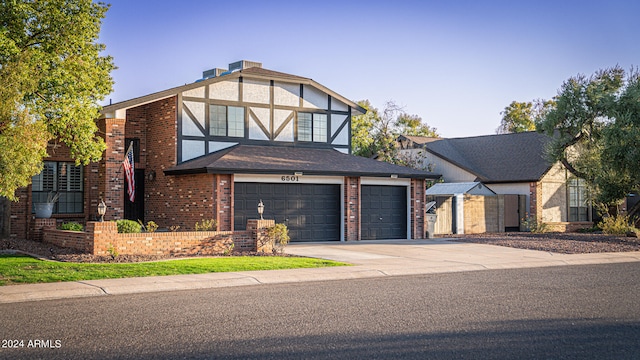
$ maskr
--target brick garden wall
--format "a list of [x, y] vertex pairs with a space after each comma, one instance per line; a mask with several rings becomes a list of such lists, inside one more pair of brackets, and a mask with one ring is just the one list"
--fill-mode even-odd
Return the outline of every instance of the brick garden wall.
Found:
[[41, 229], [43, 242], [62, 247], [71, 248], [95, 255], [109, 255], [112, 250], [121, 255], [210, 255], [221, 254], [232, 249], [236, 251], [257, 251], [257, 242], [264, 238], [267, 227], [274, 225], [274, 220], [248, 220], [247, 231], [191, 231], [118, 234], [116, 222], [88, 222], [85, 232], [64, 231], [48, 227]]

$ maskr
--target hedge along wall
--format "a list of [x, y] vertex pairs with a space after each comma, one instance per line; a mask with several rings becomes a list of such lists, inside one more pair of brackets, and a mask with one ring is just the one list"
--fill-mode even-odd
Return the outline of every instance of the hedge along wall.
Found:
[[87, 222], [86, 232], [78, 232], [58, 230], [49, 228], [43, 229], [43, 241], [62, 247], [73, 248], [94, 255], [110, 255], [110, 251], [123, 255], [210, 255], [221, 254], [232, 249], [236, 251], [256, 251], [257, 238], [263, 236], [266, 228], [275, 224], [274, 220], [248, 220], [247, 231], [217, 231], [163, 232], [127, 234], [118, 234], [116, 222]]

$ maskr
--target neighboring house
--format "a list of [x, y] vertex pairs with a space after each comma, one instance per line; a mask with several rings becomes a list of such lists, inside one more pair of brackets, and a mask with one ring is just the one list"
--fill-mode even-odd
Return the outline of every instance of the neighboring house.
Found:
[[[592, 225], [591, 210], [586, 186], [583, 180], [575, 178], [560, 164], [551, 164], [545, 157], [545, 147], [550, 139], [546, 135], [535, 132], [519, 133], [445, 139], [410, 136], [400, 136], [399, 141], [402, 152], [421, 157], [431, 170], [442, 175], [445, 183], [462, 182], [481, 182], [496, 194], [519, 195], [521, 198], [510, 201], [506, 198], [505, 210], [506, 218], [518, 219], [519, 224], [505, 223], [505, 228], [521, 227], [523, 219], [527, 216], [534, 216], [554, 230], [565, 231]], [[518, 213], [516, 217], [511, 216], [514, 211]]]
[[[264, 218], [289, 225], [292, 241], [308, 241], [424, 238], [424, 193], [426, 180], [438, 179], [439, 175], [351, 155], [351, 116], [366, 112], [360, 106], [311, 79], [265, 69], [257, 62], [241, 61], [229, 65], [229, 69], [212, 69], [196, 82], [107, 106], [103, 110], [103, 118], [97, 120], [100, 136], [104, 136], [107, 147], [103, 161], [76, 168], [65, 147], [50, 148], [44, 171], [33, 178], [33, 185], [18, 191], [19, 202], [11, 205], [11, 235], [20, 238], [29, 237], [34, 219], [32, 204], [41, 200], [52, 190], [61, 194], [53, 215], [59, 222], [70, 220], [83, 222], [95, 220], [98, 201], [103, 198], [108, 206], [105, 220], [126, 219], [156, 222], [161, 228], [180, 226], [182, 230], [194, 229], [194, 223], [207, 219], [215, 219], [221, 231], [245, 230], [248, 219], [257, 218], [257, 205], [261, 200], [265, 204]], [[130, 143], [134, 148], [136, 196], [133, 203], [128, 198], [122, 162]]]

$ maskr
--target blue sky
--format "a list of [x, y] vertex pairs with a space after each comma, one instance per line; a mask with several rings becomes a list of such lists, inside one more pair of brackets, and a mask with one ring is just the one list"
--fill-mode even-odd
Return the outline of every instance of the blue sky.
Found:
[[444, 138], [493, 134], [500, 123], [500, 112], [512, 101], [530, 101], [537, 98], [551, 99], [566, 79], [580, 73], [589, 75], [599, 69], [619, 65], [626, 70], [640, 65], [640, 0], [573, 1], [391, 1], [281, 1], [113, 0], [107, 2], [112, 5], [103, 22], [100, 41], [107, 46], [106, 53], [113, 56], [118, 69], [112, 73], [115, 81], [114, 91], [103, 103], [118, 102], [192, 82], [201, 77], [202, 71], [215, 67], [226, 68], [229, 63], [242, 59], [262, 62], [264, 68], [311, 78], [329, 88], [354, 101], [368, 99], [376, 107], [382, 110], [386, 101], [391, 100], [402, 106], [407, 113], [418, 115]]

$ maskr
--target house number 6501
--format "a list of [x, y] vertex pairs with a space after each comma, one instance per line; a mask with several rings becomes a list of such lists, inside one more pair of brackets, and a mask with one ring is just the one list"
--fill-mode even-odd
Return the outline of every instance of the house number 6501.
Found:
[[298, 182], [299, 180], [299, 176], [282, 176], [281, 179], [284, 182]]

